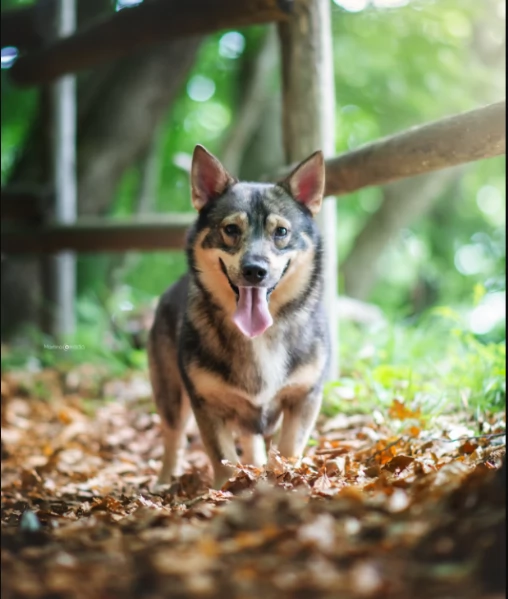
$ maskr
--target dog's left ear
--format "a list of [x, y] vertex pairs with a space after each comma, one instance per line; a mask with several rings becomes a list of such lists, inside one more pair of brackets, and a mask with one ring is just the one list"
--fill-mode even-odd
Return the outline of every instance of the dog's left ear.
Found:
[[324, 158], [322, 151], [317, 151], [297, 166], [284, 182], [288, 188], [293, 198], [307, 207], [313, 216], [317, 214], [321, 207], [324, 192], [325, 176]]
[[202, 145], [196, 145], [192, 158], [191, 177], [191, 189], [192, 203], [195, 209], [199, 211], [211, 200], [215, 199], [221, 195], [226, 189], [230, 185], [236, 180], [227, 172], [218, 159], [209, 152]]

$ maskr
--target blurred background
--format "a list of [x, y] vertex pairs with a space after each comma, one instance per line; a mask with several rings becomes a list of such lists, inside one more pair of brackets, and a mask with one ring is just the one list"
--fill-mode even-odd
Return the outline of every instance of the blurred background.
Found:
[[[458, 350], [468, 344], [481, 368], [501, 368], [505, 336], [505, 156], [418, 176], [382, 187], [371, 187], [337, 199], [339, 273], [340, 341], [343, 375], [339, 400], [346, 399], [361, 368], [378, 368], [378, 382], [386, 387], [407, 376], [395, 368], [397, 364], [412, 367], [432, 359], [433, 374], [446, 359], [454, 365], [440, 371], [443, 376], [457, 368], [477, 372]], [[273, 26], [252, 27], [163, 44], [77, 76], [78, 120], [78, 214], [120, 216], [190, 211], [188, 172], [194, 145], [201, 142], [235, 174], [250, 181], [274, 172], [284, 165], [281, 123], [280, 71], [277, 34]], [[332, 5], [333, 47], [336, 93], [336, 154], [419, 124], [502, 100], [505, 95], [505, 1], [499, 0], [333, 0]], [[74, 360], [108, 359], [131, 366], [144, 366], [144, 338], [156, 297], [186, 270], [182, 251], [77, 255], [76, 341], [86, 347]], [[18, 88], [8, 79], [19, 50], [2, 48], [1, 168], [2, 186], [28, 182], [46, 184], [41, 145], [45, 129], [44, 94], [42, 88]], [[40, 291], [33, 259], [9, 256], [2, 263], [2, 304], [8, 307], [8, 317], [2, 316], [2, 335], [6, 350], [4, 365], [51, 364], [58, 358], [43, 348], [48, 338], [41, 333], [36, 317]], [[132, 1], [91, 0], [78, 4], [78, 29], [100, 16], [140, 3]], [[21, 0], [2, 0], [1, 11], [31, 4]], [[478, 371], [479, 384], [485, 392], [484, 370]], [[496, 378], [494, 392], [505, 394]], [[45, 28], [43, 10], [38, 27]]]

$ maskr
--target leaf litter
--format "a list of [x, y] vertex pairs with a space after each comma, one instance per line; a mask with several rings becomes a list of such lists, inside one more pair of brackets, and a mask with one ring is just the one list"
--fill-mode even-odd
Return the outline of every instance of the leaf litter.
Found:
[[287, 460], [271, 448], [266, 468], [237, 464], [236, 473], [220, 490], [209, 489], [211, 470], [195, 429], [190, 429], [186, 473], [161, 491], [154, 487], [162, 456], [160, 429], [142, 380], [104, 380], [102, 392], [116, 401], [99, 401], [97, 382], [92, 385], [82, 371], [65, 375], [51, 370], [28, 374], [2, 374], [2, 597], [7, 598], [199, 598], [425, 598], [498, 599], [505, 592], [505, 414], [492, 414], [485, 423], [489, 434], [474, 436], [474, 420], [466, 413], [441, 416], [434, 428], [425, 425], [420, 411], [396, 398], [384, 414], [322, 417], [303, 460]]

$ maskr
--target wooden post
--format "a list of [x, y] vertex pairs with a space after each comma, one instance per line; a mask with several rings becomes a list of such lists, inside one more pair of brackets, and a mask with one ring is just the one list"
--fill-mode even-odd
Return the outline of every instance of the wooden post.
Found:
[[[53, 88], [54, 100], [54, 152], [55, 214], [56, 221], [63, 224], [70, 224], [75, 221], [77, 210], [76, 157], [76, 81], [74, 75], [67, 75], [58, 79]], [[55, 332], [58, 336], [72, 334], [75, 328], [76, 263], [75, 255], [69, 252], [63, 252], [55, 256], [55, 293], [56, 297]], [[57, 37], [67, 37], [75, 31], [76, 17], [75, 0], [59, 0], [56, 21]]]
[[[333, 64], [330, 2], [323, 0], [298, 0], [295, 4], [293, 18], [289, 21], [278, 24], [282, 57], [283, 101], [283, 133], [286, 159], [288, 163], [295, 163], [305, 158], [316, 150], [321, 149], [327, 158], [335, 153], [335, 98]], [[325, 252], [324, 274], [325, 282], [325, 306], [329, 320], [332, 348], [332, 357], [329, 379], [334, 380], [338, 375], [338, 317], [337, 313], [338, 277], [338, 262], [336, 232], [336, 203], [333, 198], [325, 198], [318, 220], [324, 238]]]

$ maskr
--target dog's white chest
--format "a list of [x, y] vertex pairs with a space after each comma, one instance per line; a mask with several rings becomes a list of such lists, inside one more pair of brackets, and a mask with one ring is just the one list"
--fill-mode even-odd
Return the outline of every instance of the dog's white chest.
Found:
[[263, 406], [272, 400], [283, 386], [286, 374], [287, 352], [284, 346], [273, 347], [262, 335], [260, 337], [253, 339], [253, 356], [263, 381], [262, 391], [250, 399], [256, 406]]

